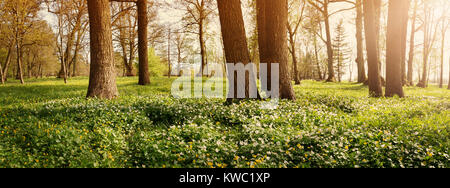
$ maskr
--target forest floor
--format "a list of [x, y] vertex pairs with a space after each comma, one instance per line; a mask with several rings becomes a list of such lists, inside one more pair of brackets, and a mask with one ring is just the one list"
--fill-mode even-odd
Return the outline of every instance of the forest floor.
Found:
[[297, 102], [282, 101], [276, 110], [261, 109], [259, 101], [245, 101], [238, 104], [226, 105], [222, 99], [176, 99], [170, 96], [172, 78], [153, 78], [150, 86], [136, 86], [137, 78], [118, 78], [119, 98], [111, 101], [86, 99], [88, 78], [73, 78], [65, 85], [61, 79], [31, 79], [21, 86], [16, 80], [0, 87], [0, 167], [145, 167], [168, 168], [174, 167], [219, 168], [251, 168], [358, 167], [450, 167], [450, 90], [433, 87], [425, 89], [411, 87], [405, 88], [406, 98], [367, 98], [368, 90], [364, 85], [349, 83], [330, 83], [303, 81], [301, 86], [295, 86]]

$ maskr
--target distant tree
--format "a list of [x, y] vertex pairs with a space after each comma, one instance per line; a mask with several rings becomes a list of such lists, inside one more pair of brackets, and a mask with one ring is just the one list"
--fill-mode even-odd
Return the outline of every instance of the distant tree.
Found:
[[38, 14], [42, 0], [5, 0], [3, 10], [4, 15], [8, 20], [10, 29], [13, 31], [13, 37], [16, 50], [17, 72], [17, 78], [20, 79], [21, 84], [24, 84], [23, 73], [23, 52], [24, 46], [31, 45], [30, 43], [26, 43], [25, 39], [30, 32], [33, 25], [38, 19]]
[[111, 22], [110, 1], [108, 0], [87, 0], [90, 26], [90, 41], [91, 59], [89, 83], [87, 97], [92, 97], [110, 99], [117, 97], [118, 93], [115, 77], [115, 69], [113, 57]]
[[356, 5], [355, 3], [356, 9], [356, 20], [355, 24], [356, 28], [357, 51], [357, 56], [356, 61], [358, 72], [358, 83], [363, 83], [367, 80], [366, 73], [365, 63], [364, 50], [364, 40], [363, 36], [364, 24], [363, 5], [362, 0], [356, 0]]
[[448, 8], [450, 8], [450, 4], [449, 2], [444, 0], [443, 2], [442, 0], [442, 9], [441, 26], [440, 30], [441, 34], [441, 51], [440, 58], [441, 56], [440, 63], [440, 74], [439, 87], [442, 88], [443, 88], [444, 66], [444, 56], [445, 50], [444, 52], [445, 46], [445, 39], [448, 28], [449, 30], [450, 24], [450, 17], [447, 13]]
[[344, 67], [346, 67], [346, 61], [349, 59], [351, 51], [349, 48], [349, 44], [346, 41], [346, 37], [347, 37], [345, 32], [344, 23], [342, 19], [341, 19], [336, 27], [335, 31], [336, 35], [333, 41], [333, 44], [334, 58], [337, 62], [336, 61], [335, 69], [337, 73], [337, 77], [339, 82], [343, 81], [342, 80], [342, 76], [345, 74]]
[[424, 11], [423, 16], [423, 26], [422, 28], [424, 36], [423, 37], [423, 59], [422, 76], [419, 83], [416, 86], [424, 88], [428, 87], [429, 61], [433, 46], [436, 40], [438, 27], [439, 23], [435, 20], [437, 19], [434, 12], [435, 8], [431, 6], [431, 1], [426, 0], [425, 2], [424, 0], [423, 11]]
[[[210, 17], [214, 12], [214, 0], [176, 0], [174, 6], [181, 10], [185, 12], [185, 16], [183, 17], [183, 21], [185, 25], [186, 31], [187, 32], [195, 34], [198, 36], [200, 49], [201, 61], [201, 69], [204, 70], [207, 64], [207, 54], [206, 43], [207, 27]], [[200, 75], [204, 75], [202, 71]]]
[[381, 0], [363, 0], [364, 14], [364, 18], [366, 41], [366, 45], [368, 61], [368, 78], [369, 92], [370, 96], [375, 97], [383, 97], [383, 92], [381, 84], [379, 58], [379, 33], [380, 27], [379, 22], [379, 18], [377, 14], [380, 8], [381, 4]]
[[404, 22], [407, 22], [407, 19], [403, 19], [408, 16], [408, 9], [403, 7], [409, 7], [409, 0], [390, 0], [389, 3], [388, 24], [387, 27], [387, 37], [386, 60], [386, 97], [392, 97], [396, 95], [400, 97], [404, 97], [403, 87], [403, 75], [402, 66], [404, 58], [403, 48], [406, 48], [406, 44], [403, 44], [403, 36], [406, 32], [407, 27], [405, 26]]
[[306, 7], [306, 2], [304, 1], [298, 2], [300, 1], [294, 0], [288, 0], [288, 9], [289, 13], [288, 24], [288, 34], [289, 48], [288, 48], [292, 58], [293, 68], [293, 75], [296, 86], [300, 84], [299, 72], [298, 69], [297, 50], [296, 46], [297, 36], [298, 31], [301, 25], [304, 18], [304, 11]]
[[[287, 0], [257, 0], [256, 4], [258, 13], [258, 27], [260, 58], [261, 63], [268, 63], [268, 70], [271, 70], [271, 63], [279, 63], [280, 93], [280, 98], [285, 99], [295, 100], [295, 96], [292, 85], [290, 75], [288, 64], [287, 28], [288, 18], [288, 7]], [[271, 80], [271, 71], [268, 71], [267, 79], [268, 81], [268, 89], [272, 91]]]
[[409, 49], [408, 62], [408, 69], [407, 76], [406, 81], [407, 79], [407, 85], [412, 86], [414, 85], [413, 75], [414, 69], [414, 64], [413, 66], [415, 51], [415, 35], [417, 31], [418, 31], [420, 27], [418, 28], [416, 28], [417, 17], [418, 1], [420, 0], [415, 0], [414, 3], [413, 14], [411, 20], [410, 39], [409, 43], [410, 43]]
[[[410, 0], [407, 0], [407, 1], [403, 3], [403, 7], [402, 7], [398, 10], [402, 12], [401, 16], [401, 37], [400, 35], [401, 41], [401, 61], [400, 59], [401, 65], [401, 74], [402, 86], [407, 85], [407, 81], [406, 62], [406, 56], [407, 42], [408, 26], [409, 18]], [[390, 42], [389, 40], [386, 42]]]

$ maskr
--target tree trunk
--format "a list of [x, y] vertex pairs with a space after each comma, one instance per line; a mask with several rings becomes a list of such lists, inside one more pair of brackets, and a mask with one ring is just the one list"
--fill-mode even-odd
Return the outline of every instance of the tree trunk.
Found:
[[[6, 79], [8, 74], [8, 70], [11, 60], [11, 58], [13, 47], [15, 44], [12, 44], [9, 48], [7, 54], [5, 62], [5, 66], [2, 70], [2, 75], [1, 79], [2, 83], [6, 82]], [[1, 66], [0, 68], [1, 70]]]
[[200, 71], [202, 71], [197, 74], [200, 76], [204, 76], [205, 70], [206, 65], [207, 67], [206, 52], [205, 43], [204, 34], [203, 21], [200, 21], [199, 28], [199, 41], [200, 45], [201, 63], [201, 67]]
[[[295, 95], [293, 90], [289, 71], [288, 62], [287, 32], [288, 14], [287, 0], [273, 0], [269, 1], [263, 0], [257, 0], [258, 18], [259, 44], [261, 50], [260, 53], [260, 59], [262, 63], [279, 63], [280, 99], [286, 99], [295, 100]], [[267, 77], [271, 78], [271, 72]], [[268, 66], [268, 70], [270, 70], [271, 66]], [[268, 81], [269, 84], [272, 81]]]
[[[403, 36], [405, 35], [407, 28], [404, 23], [408, 19], [402, 19], [408, 16], [408, 12], [407, 5], [409, 0], [390, 0], [389, 2], [387, 34], [386, 63], [386, 97], [392, 97], [396, 95], [400, 97], [404, 97], [403, 87], [403, 70], [402, 70], [404, 62], [404, 57], [403, 57], [406, 46], [403, 42], [404, 41]], [[406, 36], [405, 41], [406, 43]]]
[[414, 67], [413, 67], [415, 47], [415, 39], [417, 14], [417, 8], [418, 4], [417, 0], [416, 0], [414, 6], [414, 11], [412, 19], [411, 29], [410, 40], [409, 54], [408, 61], [408, 68], [407, 79], [407, 83], [409, 86], [413, 86], [414, 85], [413, 76]]
[[331, 35], [329, 19], [328, 10], [328, 4], [326, 5], [324, 5], [324, 12], [323, 16], [324, 16], [325, 25], [327, 41], [326, 40], [327, 46], [328, 64], [328, 75], [327, 82], [335, 82], [335, 77], [334, 66], [333, 51]]
[[317, 69], [319, 77], [320, 80], [324, 80], [324, 78], [321, 71], [319, 56], [317, 46], [317, 37], [315, 33], [314, 34], [314, 47], [315, 59], [317, 67]]
[[149, 85], [150, 83], [149, 71], [148, 64], [149, 63], [148, 58], [148, 25], [147, 4], [147, 0], [138, 0], [137, 2], [138, 14], [138, 37], [139, 43], [138, 41], [139, 61], [139, 85]]
[[90, 26], [90, 40], [91, 60], [90, 69], [89, 86], [87, 96], [89, 98], [94, 97], [98, 98], [111, 99], [117, 97], [118, 93], [115, 76], [115, 70], [113, 54], [111, 23], [110, 3], [109, 0], [88, 0], [88, 7]]
[[363, 46], [364, 41], [363, 36], [363, 13], [362, 0], [357, 0], [356, 3], [356, 9], [357, 13], [356, 22], [356, 29], [357, 49], [357, 58], [356, 60], [358, 72], [358, 83], [363, 83], [367, 80], [365, 67], [364, 48], [364, 44]]
[[290, 32], [289, 37], [289, 43], [291, 47], [290, 52], [292, 57], [293, 69], [293, 75], [295, 83], [295, 85], [300, 85], [301, 82], [300, 82], [298, 70], [298, 63], [296, 54], [296, 50], [295, 41], [293, 37], [294, 37], [294, 34]]
[[[241, 63], [245, 66], [250, 63], [250, 57], [247, 42], [245, 29], [240, 0], [218, 0], [218, 7], [223, 39], [224, 49], [227, 63], [232, 63], [235, 65]], [[234, 83], [229, 82], [229, 86], [230, 90], [228, 96], [229, 101], [233, 99], [244, 98], [257, 98], [258, 94], [256, 80], [256, 70], [250, 70], [247, 72], [243, 66], [244, 70], [237, 70], [233, 72], [228, 72], [228, 75], [232, 74], [235, 79], [229, 78], [229, 80], [234, 80]], [[239, 88], [245, 88], [245, 96], [240, 96], [238, 92]], [[245, 80], [239, 79], [238, 73], [245, 74]], [[251, 76], [254, 79], [250, 79]]]
[[406, 55], [407, 39], [407, 35], [409, 16], [410, 0], [406, 0], [408, 1], [403, 2], [403, 7], [402, 7], [397, 11], [399, 11], [403, 13], [401, 19], [401, 45], [401, 73], [402, 85], [407, 85], [406, 65]]
[[[445, 43], [445, 39], [447, 28], [448, 26], [445, 25], [445, 21], [442, 21], [442, 27], [441, 34], [442, 32], [441, 39], [441, 59], [440, 70], [440, 74], [439, 87], [442, 88], [443, 88], [443, 84], [444, 68], [444, 53]], [[450, 67], [450, 64], [449, 65]]]
[[448, 85], [448, 89], [450, 89], [450, 57], [449, 59], [449, 74]]
[[379, 38], [379, 28], [376, 23], [376, 19], [378, 19], [376, 15], [376, 11], [378, 4], [374, 1], [380, 1], [378, 0], [363, 0], [365, 26], [366, 44], [368, 60], [368, 80], [369, 90], [370, 96], [375, 97], [383, 97], [383, 92], [381, 84], [379, 64], [378, 42]]
[[0, 63], [0, 72], [1, 84], [4, 84], [5, 80], [4, 82], [3, 69], [1, 61]]

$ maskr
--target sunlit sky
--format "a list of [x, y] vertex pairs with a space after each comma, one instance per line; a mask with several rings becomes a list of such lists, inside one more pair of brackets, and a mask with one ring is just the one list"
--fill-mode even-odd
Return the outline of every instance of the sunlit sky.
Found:
[[[355, 14], [355, 10], [350, 10], [333, 15], [330, 19], [330, 23], [332, 28], [332, 35], [334, 35], [334, 29], [340, 20], [340, 18], [344, 20], [347, 41], [352, 49], [353, 53], [351, 60], [353, 67], [353, 81], [356, 77], [356, 64], [353, 62], [356, 57], [356, 49], [355, 28], [354, 24]], [[184, 14], [182, 11], [170, 8], [162, 8], [158, 10], [159, 23], [167, 25], [171, 25], [172, 29], [177, 29], [181, 27], [181, 20]], [[220, 48], [222, 45], [220, 41], [220, 25], [218, 16], [214, 16], [211, 21], [210, 25], [208, 27], [208, 31], [217, 34], [212, 38], [208, 38], [207, 40], [219, 49], [215, 49], [216, 53], [221, 56], [223, 51]], [[444, 68], [445, 78], [448, 78], [450, 47], [450, 31], [448, 31], [446, 38], [445, 58], [445, 62]], [[349, 3], [336, 3], [331, 5], [330, 12], [351, 6]], [[44, 10], [41, 12], [41, 16], [51, 24], [55, 22], [55, 17]], [[423, 39], [423, 32], [420, 31], [416, 33], [416, 44], [421, 44]], [[418, 46], [416, 54], [416, 65], [421, 61], [420, 52], [422, 51], [422, 47]], [[437, 14], [441, 15], [443, 10], [442, 7], [436, 7]], [[248, 14], [248, 10], [244, 9], [244, 18], [251, 18]], [[387, 20], [387, 6], [385, 6], [385, 12], [383, 20]], [[344, 76], [343, 80], [348, 80], [349, 76], [349, 71], [345, 71], [348, 73]], [[440, 58], [430, 58], [430, 61], [440, 61]], [[437, 40], [435, 46], [440, 48], [440, 40]], [[196, 49], [198, 44], [194, 43], [192, 44]], [[249, 20], [246, 20], [246, 27], [247, 29]], [[431, 76], [430, 81], [433, 81], [434, 76]], [[175, 0], [165, 0], [168, 2], [172, 2]], [[408, 30], [410, 30], [410, 26], [408, 26]], [[418, 73], [414, 72], [415, 76]], [[409, 42], [409, 35], [408, 40]]]

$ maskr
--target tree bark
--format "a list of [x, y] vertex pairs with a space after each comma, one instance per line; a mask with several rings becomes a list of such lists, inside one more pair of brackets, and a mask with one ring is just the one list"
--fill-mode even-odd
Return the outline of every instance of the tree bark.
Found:
[[379, 51], [378, 53], [379, 29], [380, 31], [379, 25], [376, 20], [378, 19], [376, 12], [377, 7], [380, 3], [374, 2], [380, 0], [364, 0], [363, 3], [364, 11], [365, 29], [366, 41], [366, 45], [368, 60], [368, 78], [369, 92], [370, 96], [375, 97], [383, 97], [383, 92], [381, 84], [379, 62]]
[[90, 40], [91, 60], [90, 69], [89, 86], [87, 96], [89, 98], [93, 97], [107, 99], [111, 99], [117, 97], [118, 93], [115, 76], [115, 70], [113, 54], [111, 23], [111, 16], [109, 0], [88, 0], [88, 7], [90, 26]]
[[[244, 22], [242, 13], [241, 2], [240, 0], [218, 0], [218, 5], [224, 48], [227, 63], [237, 64], [241, 63], [245, 66], [250, 63], [250, 57], [248, 48], [246, 35]], [[239, 70], [236, 70], [236, 72], [232, 73], [234, 78], [234, 83], [229, 82], [230, 88], [234, 88], [234, 90], [230, 90], [228, 96], [229, 100], [241, 98], [238, 94], [238, 88], [245, 88], [245, 98], [255, 98], [259, 96], [251, 96], [251, 92], [250, 89], [254, 89], [255, 94], [257, 94], [256, 76], [254, 71], [252, 76], [250, 73], [252, 72], [245, 72], [245, 80], [238, 80], [238, 76], [237, 74]], [[254, 79], [250, 79], [251, 75]], [[233, 80], [230, 77], [229, 80]]]
[[358, 72], [358, 83], [363, 83], [367, 80], [365, 67], [364, 48], [364, 44], [363, 46], [364, 41], [363, 36], [363, 13], [362, 0], [357, 0], [356, 3], [356, 9], [357, 13], [356, 22], [356, 29], [357, 49], [357, 58], [356, 60]]
[[[408, 14], [408, 9], [403, 7], [408, 7], [409, 0], [389, 0], [388, 20], [387, 33], [386, 64], [386, 97], [392, 97], [396, 95], [400, 97], [404, 97], [403, 87], [403, 73], [404, 57], [406, 45], [402, 43], [404, 42], [403, 36], [405, 35], [407, 28], [404, 23], [408, 19], [404, 19]], [[406, 43], [406, 36], [405, 41]]]
[[[295, 100], [295, 95], [292, 86], [288, 64], [287, 28], [288, 18], [288, 7], [287, 0], [257, 0], [258, 20], [259, 42], [260, 50], [260, 59], [262, 63], [279, 63], [279, 75], [280, 99], [286, 99]], [[268, 70], [270, 70], [271, 66], [268, 66]], [[269, 78], [268, 80], [269, 84], [271, 82]], [[271, 73], [267, 76], [270, 78]]]
[[147, 4], [147, 0], [138, 0], [137, 2], [138, 14], [138, 37], [139, 43], [138, 41], [139, 61], [139, 85], [149, 85], [150, 83], [149, 71], [148, 64], [149, 63], [148, 58], [148, 25]]

